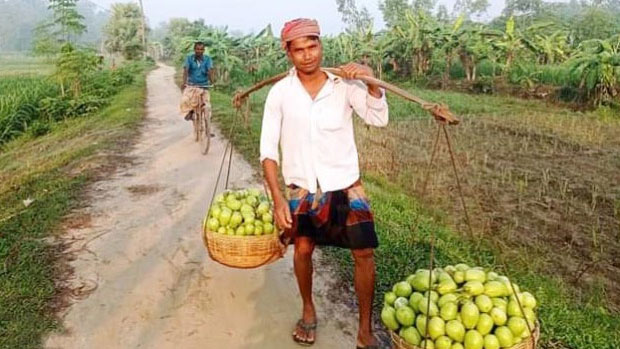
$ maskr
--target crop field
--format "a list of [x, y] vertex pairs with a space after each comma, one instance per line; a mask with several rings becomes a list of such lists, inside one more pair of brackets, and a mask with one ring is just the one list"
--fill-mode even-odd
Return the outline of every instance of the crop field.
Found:
[[0, 77], [9, 76], [34, 75], [47, 75], [52, 73], [54, 68], [54, 62], [50, 59], [30, 56], [22, 54], [0, 54]]

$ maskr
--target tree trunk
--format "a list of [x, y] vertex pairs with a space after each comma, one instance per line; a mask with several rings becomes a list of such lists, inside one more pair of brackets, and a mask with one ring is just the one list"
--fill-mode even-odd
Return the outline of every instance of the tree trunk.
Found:
[[392, 70], [396, 73], [398, 73], [400, 69], [399, 65], [396, 59], [395, 58], [391, 58], [390, 61], [391, 66], [392, 64]]
[[446, 58], [446, 67], [443, 75], [442, 88], [446, 88], [448, 83], [450, 79], [450, 73], [452, 62], [452, 57], [451, 55], [447, 55]]
[[507, 52], [506, 59], [506, 63], [504, 71], [505, 75], [506, 74], [509, 72], [514, 56], [513, 52]]
[[472, 76], [472, 80], [470, 81], [475, 81], [476, 79], [477, 68], [475, 62], [472, 61], [472, 65], [471, 67], [472, 71], [471, 76]]
[[472, 81], [472, 73], [471, 64], [472, 66], [471, 58], [467, 53], [463, 52], [462, 51], [459, 55], [462, 64], [465, 71], [467, 81]]

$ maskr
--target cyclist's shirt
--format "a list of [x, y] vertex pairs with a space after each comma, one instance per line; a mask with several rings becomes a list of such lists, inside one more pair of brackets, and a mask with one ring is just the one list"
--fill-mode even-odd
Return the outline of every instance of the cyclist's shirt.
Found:
[[212, 67], [212, 59], [207, 55], [203, 55], [201, 60], [196, 59], [195, 54], [191, 54], [187, 56], [185, 62], [184, 67], [188, 69], [188, 84], [194, 86], [204, 87], [208, 87], [210, 82], [209, 81], [208, 72]]

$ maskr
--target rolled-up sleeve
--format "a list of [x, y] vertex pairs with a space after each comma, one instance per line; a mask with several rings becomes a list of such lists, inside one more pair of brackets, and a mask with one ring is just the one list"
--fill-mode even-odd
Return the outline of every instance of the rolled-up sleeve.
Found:
[[379, 99], [369, 94], [367, 86], [363, 83], [359, 81], [350, 82], [348, 97], [349, 95], [349, 103], [358, 115], [363, 119], [365, 123], [373, 126], [382, 127], [387, 126], [389, 118], [389, 112], [385, 92], [382, 88], [382, 95]]
[[266, 100], [264, 110], [261, 132], [260, 145], [260, 160], [261, 164], [265, 159], [270, 159], [280, 163], [279, 148], [280, 136], [282, 119], [281, 102], [281, 96], [279, 92], [276, 88], [272, 88], [269, 93]]

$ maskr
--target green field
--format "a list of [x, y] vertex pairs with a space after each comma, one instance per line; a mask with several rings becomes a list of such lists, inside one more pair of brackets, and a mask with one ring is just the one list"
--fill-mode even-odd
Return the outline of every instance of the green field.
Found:
[[0, 54], [0, 76], [12, 76], [35, 75], [39, 76], [42, 75], [47, 75], [52, 73], [54, 69], [54, 63], [52, 59], [38, 57], [34, 57], [23, 54]]

